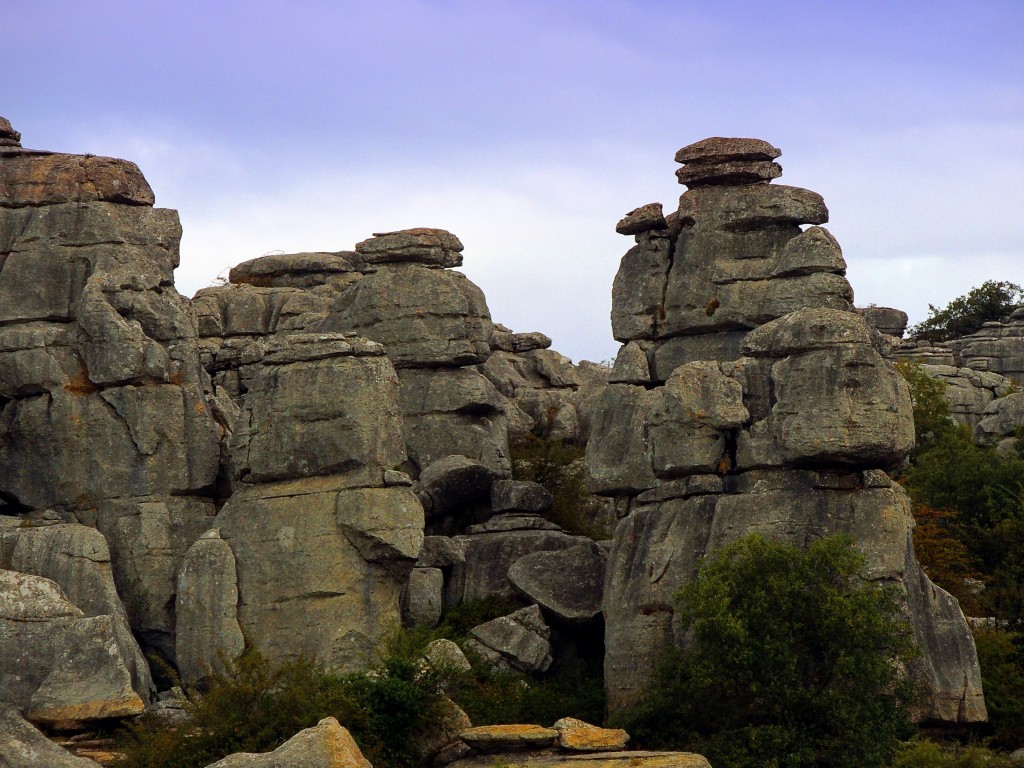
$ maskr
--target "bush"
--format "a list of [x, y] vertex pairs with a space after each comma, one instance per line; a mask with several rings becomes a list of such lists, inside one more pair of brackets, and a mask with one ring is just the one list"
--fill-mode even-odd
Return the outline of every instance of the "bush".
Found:
[[273, 750], [301, 730], [313, 726], [324, 717], [333, 716], [349, 731], [375, 768], [407, 768], [418, 764], [417, 734], [435, 724], [442, 711], [440, 682], [432, 672], [423, 672], [414, 656], [391, 649], [386, 653], [379, 668], [367, 673], [340, 675], [319, 671], [304, 658], [275, 667], [255, 649], [248, 649], [220, 675], [214, 677], [205, 693], [190, 692], [189, 712], [193, 718], [191, 727], [170, 728], [146, 716], [123, 733], [124, 768], [201, 768], [233, 752], [264, 752]]
[[1020, 286], [1010, 282], [989, 280], [952, 301], [942, 310], [929, 304], [929, 318], [911, 328], [910, 335], [912, 339], [939, 342], [972, 334], [979, 330], [985, 322], [1001, 320], [1015, 309], [1020, 301], [1024, 290]]
[[899, 673], [900, 661], [913, 654], [910, 628], [897, 618], [899, 612], [896, 588], [865, 580], [865, 561], [846, 537], [827, 537], [814, 542], [805, 550], [754, 536], [742, 539], [702, 565], [695, 580], [684, 586], [678, 597], [678, 619], [688, 638], [685, 649], [671, 654], [662, 665], [653, 691], [638, 711], [623, 718], [634, 737], [643, 745], [691, 749], [707, 755], [712, 763], [733, 768], [827, 766], [862, 768], [885, 765], [909, 729], [908, 710], [915, 693]]
[[925, 739], [914, 739], [901, 747], [892, 764], [892, 768], [1010, 768], [1014, 764], [1004, 755], [1000, 755], [983, 746], [953, 744], [941, 745]]
[[1024, 634], [996, 629], [979, 629], [974, 633], [989, 716], [988, 730], [997, 746], [1013, 749], [1024, 745]]
[[530, 435], [512, 443], [510, 447], [513, 477], [518, 480], [526, 480], [539, 483], [553, 495], [553, 504], [545, 516], [567, 531], [584, 535], [597, 540], [610, 537], [611, 533], [601, 519], [606, 502], [588, 490], [586, 480], [585, 449], [570, 442]]

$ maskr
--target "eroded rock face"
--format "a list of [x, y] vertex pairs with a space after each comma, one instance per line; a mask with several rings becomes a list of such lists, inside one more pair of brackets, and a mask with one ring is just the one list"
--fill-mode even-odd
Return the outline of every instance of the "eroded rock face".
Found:
[[0, 679], [0, 700], [20, 709], [32, 722], [60, 726], [141, 714], [146, 705], [133, 688], [130, 667], [133, 660], [122, 655], [115, 629], [116, 618], [107, 615], [87, 616], [67, 598], [56, 583], [42, 577], [0, 569], [0, 655], [4, 660], [4, 674]]
[[282, 766], [302, 766], [306, 768], [372, 768], [347, 730], [332, 716], [320, 721], [316, 726], [303, 730], [272, 752], [259, 754], [237, 753], [211, 764], [208, 768], [278, 768]]
[[349, 669], [367, 664], [384, 634], [399, 623], [399, 595], [420, 550], [423, 538], [424, 514], [406, 476], [391, 470], [406, 461], [395, 371], [379, 345], [344, 334], [299, 334], [270, 339], [253, 369], [230, 447], [235, 491], [213, 522], [220, 538], [209, 537], [194, 544], [178, 577], [178, 621], [189, 648], [181, 650], [190, 676], [217, 669], [217, 651], [236, 650], [243, 635], [274, 662], [303, 655], [325, 666]]
[[[213, 512], [210, 496], [218, 475], [220, 438], [223, 431], [208, 397], [208, 381], [200, 363], [195, 313], [188, 301], [173, 289], [181, 231], [176, 211], [153, 208], [154, 195], [137, 167], [127, 161], [21, 149], [12, 128], [0, 146], [0, 500], [0, 514], [34, 515], [50, 509], [66, 520], [101, 528], [110, 541], [114, 575], [121, 594], [133, 594], [138, 608], [129, 612], [133, 627], [157, 650], [173, 649], [172, 582], [168, 577], [194, 536], [206, 527]], [[117, 520], [151, 504], [167, 506], [167, 530], [162, 542], [155, 530], [119, 526]], [[172, 564], [151, 581], [141, 577], [131, 564], [159, 547]]]
[[915, 443], [909, 389], [884, 355], [889, 347], [863, 317], [855, 313], [839, 245], [821, 225], [828, 215], [820, 196], [805, 190], [775, 185], [777, 149], [756, 140], [715, 138], [686, 147], [676, 159], [685, 163], [679, 179], [691, 186], [665, 228], [638, 233], [637, 246], [624, 257], [613, 290], [613, 333], [625, 343], [595, 412], [587, 459], [594, 491], [615, 498], [621, 520], [615, 532], [604, 587], [606, 688], [611, 709], [626, 708], [641, 699], [666, 645], [684, 642], [673, 614], [678, 588], [694, 577], [699, 561], [751, 532], [799, 544], [832, 533], [850, 534], [867, 557], [871, 576], [900, 586], [922, 655], [910, 671], [927, 695], [920, 718], [967, 723], [986, 717], [973, 639], [954, 599], [927, 581], [912, 554], [910, 500], [883, 470], [898, 467]]
[[43, 766], [50, 768], [96, 768], [97, 763], [88, 759], [74, 756], [51, 741], [24, 719], [16, 709], [6, 704], [0, 703], [0, 764], [8, 768], [36, 768]]

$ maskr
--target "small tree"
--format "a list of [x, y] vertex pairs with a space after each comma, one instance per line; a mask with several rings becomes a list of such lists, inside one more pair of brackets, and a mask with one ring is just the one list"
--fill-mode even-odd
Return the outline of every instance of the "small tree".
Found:
[[886, 765], [909, 727], [908, 711], [914, 689], [901, 675], [901, 660], [914, 652], [909, 628], [900, 618], [896, 589], [865, 579], [865, 560], [846, 537], [827, 537], [813, 542], [806, 550], [754, 536], [742, 539], [702, 565], [696, 579], [682, 588], [678, 598], [679, 618], [688, 638], [685, 651], [673, 653], [663, 664], [654, 690], [629, 724], [632, 733], [645, 744], [692, 749], [706, 754], [713, 764], [736, 768], [825, 766], [867, 768]]
[[1001, 320], [1019, 305], [1024, 291], [1019, 285], [1006, 281], [994, 281], [990, 280], [951, 301], [943, 310], [929, 304], [929, 317], [911, 329], [910, 334], [912, 339], [938, 342], [969, 335], [979, 330], [985, 322]]

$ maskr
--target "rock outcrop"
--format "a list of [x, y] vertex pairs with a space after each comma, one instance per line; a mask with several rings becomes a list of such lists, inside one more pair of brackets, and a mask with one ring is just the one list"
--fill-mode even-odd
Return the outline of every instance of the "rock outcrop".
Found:
[[322, 720], [314, 727], [303, 730], [272, 752], [260, 754], [238, 753], [223, 758], [207, 768], [273, 768], [290, 767], [315, 768], [372, 768], [347, 730], [333, 716]]
[[[66, 521], [98, 527], [108, 539], [120, 593], [133, 596], [132, 627], [157, 650], [173, 650], [173, 570], [194, 535], [207, 527], [215, 509], [210, 495], [217, 478], [221, 427], [208, 400], [205, 374], [199, 360], [196, 318], [190, 303], [172, 287], [181, 231], [176, 211], [153, 208], [154, 195], [136, 165], [127, 161], [22, 149], [11, 129], [0, 146], [0, 513], [26, 515], [53, 509]], [[169, 564], [145, 574], [137, 565], [157, 549]]]
[[955, 600], [927, 580], [912, 554], [910, 501], [883, 471], [898, 466], [915, 443], [908, 387], [884, 356], [880, 335], [854, 309], [842, 254], [834, 238], [820, 225], [828, 219], [823, 200], [813, 192], [768, 183], [779, 174], [776, 150], [763, 142], [744, 139], [711, 139], [680, 150], [681, 180], [692, 186], [663, 225], [648, 215], [649, 230], [630, 225], [638, 244], [623, 258], [613, 291], [612, 332], [624, 344], [594, 417], [587, 457], [594, 491], [614, 498], [621, 520], [615, 532], [604, 589], [606, 688], [612, 710], [627, 707], [640, 699], [666, 646], [685, 642], [674, 618], [674, 598], [681, 585], [694, 577], [699, 560], [753, 531], [798, 544], [831, 533], [851, 534], [868, 559], [871, 577], [899, 585], [922, 653], [910, 671], [926, 694], [921, 719], [968, 723], [986, 717], [974, 642]]
[[[53, 743], [20, 716], [17, 710], [9, 705], [0, 703], [0, 764], [6, 768], [39, 768], [43, 766], [47, 768], [95, 768], [98, 764], [91, 760], [75, 756]], [[0, 131], [2, 131], [2, 120], [0, 120]]]

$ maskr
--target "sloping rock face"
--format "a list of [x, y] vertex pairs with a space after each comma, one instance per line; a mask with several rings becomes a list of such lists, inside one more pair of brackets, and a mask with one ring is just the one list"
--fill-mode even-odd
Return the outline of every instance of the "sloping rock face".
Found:
[[[206, 376], [200, 363], [195, 315], [188, 301], [174, 290], [172, 273], [177, 264], [181, 231], [176, 211], [153, 208], [153, 194], [138, 168], [125, 160], [24, 150], [11, 130], [0, 147], [0, 514], [31, 516], [50, 510], [62, 519], [99, 528], [108, 539], [119, 593], [130, 596], [132, 627], [157, 650], [173, 650], [173, 571], [192, 538], [208, 526], [214, 510], [210, 496], [217, 477], [221, 428], [208, 401]], [[148, 573], [139, 563], [157, 550], [165, 562]]]
[[243, 635], [274, 662], [302, 655], [330, 667], [350, 669], [370, 662], [383, 634], [399, 623], [399, 596], [423, 542], [424, 513], [407, 476], [392, 470], [406, 461], [396, 375], [380, 344], [344, 334], [297, 334], [264, 341], [261, 360], [254, 366], [230, 445], [234, 492], [214, 521], [214, 531], [192, 545], [178, 578], [179, 655], [185, 680], [192, 681], [218, 669], [218, 651], [237, 652]]
[[38, 768], [43, 765], [49, 768], [95, 768], [98, 764], [91, 760], [73, 755], [52, 742], [22, 718], [14, 708], [5, 704], [0, 704], [0, 764], [6, 768]]
[[637, 246], [624, 256], [613, 292], [612, 329], [623, 346], [608, 386], [595, 413], [587, 459], [594, 491], [615, 498], [620, 520], [610, 553], [604, 591], [606, 688], [611, 709], [622, 709], [640, 700], [666, 645], [684, 642], [674, 616], [674, 598], [681, 585], [693, 578], [700, 559], [753, 532], [801, 545], [827, 533], [849, 533], [867, 557], [872, 577], [899, 585], [922, 653], [910, 671], [926, 693], [921, 719], [965, 723], [985, 718], [979, 668], [971, 635], [955, 600], [928, 581], [913, 556], [909, 499], [883, 471], [899, 465], [915, 443], [908, 386], [883, 356], [880, 336], [853, 308], [839, 245], [823, 227], [828, 214], [820, 197], [806, 190], [775, 186], [777, 149], [753, 139], [712, 139], [680, 150], [684, 181], [693, 187], [681, 197], [678, 211], [636, 234]]
[[347, 730], [333, 716], [322, 720], [314, 727], [303, 730], [272, 752], [262, 754], [236, 753], [214, 763], [207, 768], [289, 768], [293, 766], [307, 768], [372, 768]]

